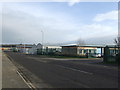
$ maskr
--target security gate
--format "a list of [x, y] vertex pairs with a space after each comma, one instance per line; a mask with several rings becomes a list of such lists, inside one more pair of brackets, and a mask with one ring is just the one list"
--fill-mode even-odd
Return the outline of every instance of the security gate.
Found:
[[120, 47], [119, 47], [115, 45], [116, 46], [106, 46], [104, 49], [104, 58], [103, 56], [104, 62], [115, 62], [119, 61], [120, 57], [119, 59], [120, 53]]

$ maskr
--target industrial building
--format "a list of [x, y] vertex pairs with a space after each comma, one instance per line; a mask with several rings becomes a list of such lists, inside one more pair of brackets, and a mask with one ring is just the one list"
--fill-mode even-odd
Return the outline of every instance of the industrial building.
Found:
[[52, 46], [48, 45], [43, 47], [44, 49], [44, 53], [47, 54], [58, 54], [59, 53], [60, 55], [62, 48], [63, 47], [58, 46], [54, 46], [50, 45]]
[[101, 50], [100, 53], [103, 54], [104, 52], [104, 46], [100, 46], [96, 45], [97, 46], [93, 45], [79, 45], [81, 46], [77, 45], [65, 45], [63, 46], [62, 47], [62, 53], [63, 55], [76, 56], [86, 56], [88, 53], [89, 56], [93, 56], [93, 55], [98, 53], [98, 48], [102, 49]]
[[8, 51], [13, 50], [11, 49], [16, 47], [16, 44], [1, 44], [0, 47], [1, 50]]
[[41, 50], [43, 46], [41, 45], [43, 44], [38, 43], [37, 45], [33, 44], [25, 44], [17, 45], [16, 48], [17, 51], [27, 54], [37, 54], [37, 51], [40, 49]]
[[42, 49], [42, 47], [43, 47], [40, 43], [36, 45], [34, 44], [5, 44], [1, 45], [1, 47], [0, 48], [4, 51], [9, 51], [20, 52], [26, 54], [37, 54], [37, 50]]

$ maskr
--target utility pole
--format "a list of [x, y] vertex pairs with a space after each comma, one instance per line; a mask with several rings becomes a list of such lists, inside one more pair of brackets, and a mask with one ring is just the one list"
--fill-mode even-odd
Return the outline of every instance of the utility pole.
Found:
[[44, 34], [43, 29], [42, 31], [41, 29], [42, 35], [42, 44], [43, 46]]
[[43, 30], [41, 30], [42, 34], [42, 55], [43, 53], [43, 44], [44, 38], [44, 34]]

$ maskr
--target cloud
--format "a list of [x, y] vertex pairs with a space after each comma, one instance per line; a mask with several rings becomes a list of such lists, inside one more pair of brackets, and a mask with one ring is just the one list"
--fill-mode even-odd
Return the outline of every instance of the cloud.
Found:
[[70, 17], [68, 14], [67, 16], [63, 14], [65, 13], [58, 14], [60, 13], [55, 13], [55, 12], [52, 14], [48, 12], [45, 11], [47, 10], [39, 10], [40, 15], [39, 16], [37, 11], [36, 15], [37, 13], [37, 17], [34, 12], [34, 14], [32, 14], [27, 12], [28, 10], [26, 12], [24, 11], [23, 10], [26, 10], [21, 8], [22, 10], [18, 9], [14, 7], [11, 10], [9, 7], [2, 9], [4, 10], [2, 14], [3, 16], [3, 36], [3, 43], [12, 42], [19, 43], [23, 42], [30, 43], [36, 43], [41, 42], [41, 39], [42, 35], [41, 30], [45, 31], [44, 32], [44, 43], [55, 43], [64, 42], [70, 39], [71, 40], [75, 39], [74, 38], [73, 36], [71, 39], [70, 35], [75, 31], [73, 30], [78, 30], [77, 25], [71, 22], [69, 18]]
[[117, 36], [118, 32], [116, 31], [118, 31], [117, 27], [113, 27], [108, 25], [100, 24], [92, 23], [94, 24], [85, 25], [81, 26], [79, 31], [73, 34], [76, 35], [77, 38], [79, 38], [79, 37], [83, 39], [86, 43], [87, 44], [112, 44], [115, 37]]
[[116, 37], [116, 35], [110, 35], [106, 36], [93, 38], [89, 38], [85, 40], [86, 42], [86, 44], [91, 44], [94, 45], [92, 44], [103, 45], [101, 44], [106, 45], [113, 45], [114, 44], [114, 40]]
[[93, 23], [94, 24], [84, 25], [83, 25], [79, 31], [79, 32], [76, 33], [81, 33], [81, 36], [85, 38], [86, 39], [91, 38], [93, 38], [96, 37], [94, 38], [107, 36], [113, 35], [117, 35], [117, 28], [109, 26], [108, 24], [108, 26], [106, 25], [99, 24]]
[[[71, 0], [0, 0], [0, 2], [69, 2]], [[81, 0], [81, 2], [119, 2], [119, 0]], [[73, 0], [73, 1], [74, 1], [75, 0]]]
[[72, 6], [80, 2], [82, 0], [70, 0], [69, 2], [68, 0], [68, 5], [71, 6]]
[[[107, 25], [107, 22], [104, 26], [104, 24], [96, 23], [95, 22], [91, 24], [82, 24], [79, 22], [76, 23], [74, 19], [68, 14], [61, 12], [51, 11], [49, 12], [48, 10], [41, 7], [39, 8], [33, 8], [35, 7], [30, 8], [26, 6], [24, 7], [18, 5], [16, 6], [13, 5], [9, 7], [9, 4], [8, 7], [4, 8], [3, 11], [2, 16], [3, 14], [3, 24], [2, 22], [3, 28], [3, 43], [22, 43], [20, 42], [27, 43], [38, 43], [42, 41], [42, 37], [41, 28], [44, 32], [44, 43], [61, 43], [69, 41], [74, 41], [81, 37], [82, 38], [87, 40], [91, 37], [93, 41], [94, 39], [92, 38], [98, 38], [98, 40], [96, 39], [96, 43], [98, 42], [99, 44], [99, 39], [103, 37], [112, 36], [117, 35], [117, 30], [116, 26]], [[111, 41], [112, 43], [112, 38]], [[104, 39], [103, 40], [104, 42]]]
[[101, 14], [97, 14], [94, 19], [94, 21], [99, 22], [109, 20], [118, 20], [118, 11], [114, 11], [116, 10], [105, 13]]

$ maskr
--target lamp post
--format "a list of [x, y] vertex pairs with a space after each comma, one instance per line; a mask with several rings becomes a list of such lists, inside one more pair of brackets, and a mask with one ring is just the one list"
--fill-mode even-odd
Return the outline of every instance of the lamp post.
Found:
[[42, 34], [42, 55], [43, 53], [43, 46], [44, 34], [43, 30], [41, 30]]
[[42, 44], [43, 46], [44, 34], [43, 29], [42, 31], [41, 29], [42, 35]]

